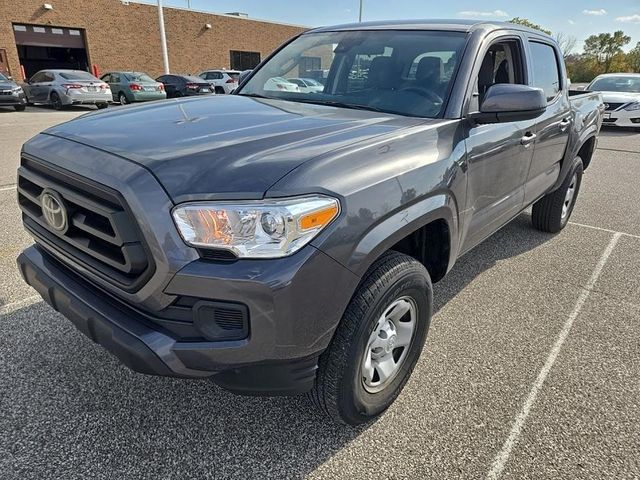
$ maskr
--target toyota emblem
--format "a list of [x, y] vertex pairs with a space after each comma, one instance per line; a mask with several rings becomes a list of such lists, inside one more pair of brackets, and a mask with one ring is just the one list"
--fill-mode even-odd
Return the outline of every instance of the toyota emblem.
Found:
[[65, 233], [68, 227], [68, 218], [66, 209], [63, 201], [58, 193], [50, 190], [45, 190], [41, 196], [41, 202], [42, 214], [48, 225], [58, 232]]

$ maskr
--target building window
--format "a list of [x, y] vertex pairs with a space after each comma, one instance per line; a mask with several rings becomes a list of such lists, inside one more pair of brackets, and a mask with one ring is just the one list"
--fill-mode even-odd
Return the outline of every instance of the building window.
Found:
[[306, 75], [310, 72], [318, 71], [321, 70], [321, 58], [319, 57], [304, 56], [300, 58], [299, 67], [300, 75]]
[[261, 59], [259, 52], [254, 52], [238, 51], [230, 50], [230, 60], [231, 69], [240, 71], [254, 68], [260, 63]]

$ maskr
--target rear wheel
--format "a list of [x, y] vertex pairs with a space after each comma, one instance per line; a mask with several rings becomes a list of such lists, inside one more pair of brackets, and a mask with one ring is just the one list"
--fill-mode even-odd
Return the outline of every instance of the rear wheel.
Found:
[[125, 94], [123, 93], [125, 92], [120, 92], [118, 96], [119, 102], [122, 104], [120, 105], [125, 105], [130, 103]]
[[321, 356], [314, 387], [308, 395], [317, 407], [335, 421], [353, 425], [365, 423], [374, 419], [390, 406], [402, 390], [412, 372], [424, 345], [430, 322], [432, 303], [432, 289], [429, 275], [423, 265], [411, 257], [395, 252], [388, 252], [375, 262], [366, 275], [347, 308], [329, 347]]
[[98, 109], [104, 109], [108, 107], [110, 105], [107, 103], [100, 103], [96, 105]]
[[552, 233], [558, 232], [564, 228], [568, 222], [574, 208], [580, 188], [583, 171], [583, 164], [581, 159], [577, 156], [571, 169], [562, 185], [556, 190], [543, 197], [533, 205], [532, 214], [532, 222], [534, 227], [539, 230]]
[[25, 110], [26, 106], [24, 105], [15, 105], [14, 108], [15, 110], [20, 112]]
[[63, 106], [63, 104], [59, 96], [56, 92], [52, 92], [50, 96], [50, 99], [52, 107], [56, 110], [62, 110]]
[[217, 86], [216, 86], [214, 90], [215, 90], [215, 94], [225, 94], [225, 91], [223, 87]]

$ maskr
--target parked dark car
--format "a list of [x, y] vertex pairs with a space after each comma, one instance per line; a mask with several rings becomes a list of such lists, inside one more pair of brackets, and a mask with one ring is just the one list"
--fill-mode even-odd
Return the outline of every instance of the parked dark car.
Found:
[[144, 72], [137, 72], [127, 71], [125, 72], [108, 72], [101, 77], [101, 80], [109, 84], [113, 96], [113, 100], [119, 102], [123, 105], [131, 103], [166, 99], [166, 94], [164, 90], [164, 86], [161, 82], [157, 82]]
[[[233, 95], [163, 102], [84, 116], [51, 128], [24, 144], [18, 176], [18, 194], [24, 225], [37, 242], [17, 258], [24, 279], [79, 329], [137, 371], [150, 374], [211, 379], [223, 387], [240, 393], [284, 395], [306, 392], [317, 407], [335, 421], [354, 424], [370, 421], [390, 406], [408, 380], [425, 344], [433, 307], [432, 282], [439, 282], [459, 258], [532, 205], [533, 227], [553, 234], [566, 227], [577, 199], [583, 173], [591, 163], [602, 121], [603, 103], [600, 93], [570, 93], [562, 53], [555, 40], [539, 31], [506, 23], [408, 21], [366, 23], [316, 29], [300, 34], [254, 70]], [[309, 57], [316, 57], [312, 68], [330, 71], [323, 92], [268, 90], [271, 78], [295, 78], [310, 64]]]
[[0, 73], [0, 107], [11, 106], [17, 111], [24, 111], [26, 107], [26, 97], [23, 89], [6, 74]]
[[174, 98], [199, 95], [211, 95], [214, 91], [214, 87], [200, 77], [194, 76], [169, 74], [171, 75], [163, 75], [157, 78], [156, 81], [163, 83], [166, 92], [167, 98]]

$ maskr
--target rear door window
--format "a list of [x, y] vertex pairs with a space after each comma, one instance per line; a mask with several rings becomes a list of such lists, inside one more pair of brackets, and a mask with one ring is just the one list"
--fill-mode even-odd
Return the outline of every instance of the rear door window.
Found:
[[539, 88], [543, 89], [548, 102], [552, 102], [558, 95], [562, 89], [558, 57], [555, 49], [550, 45], [543, 43], [530, 41], [531, 61], [533, 73], [532, 85]]

